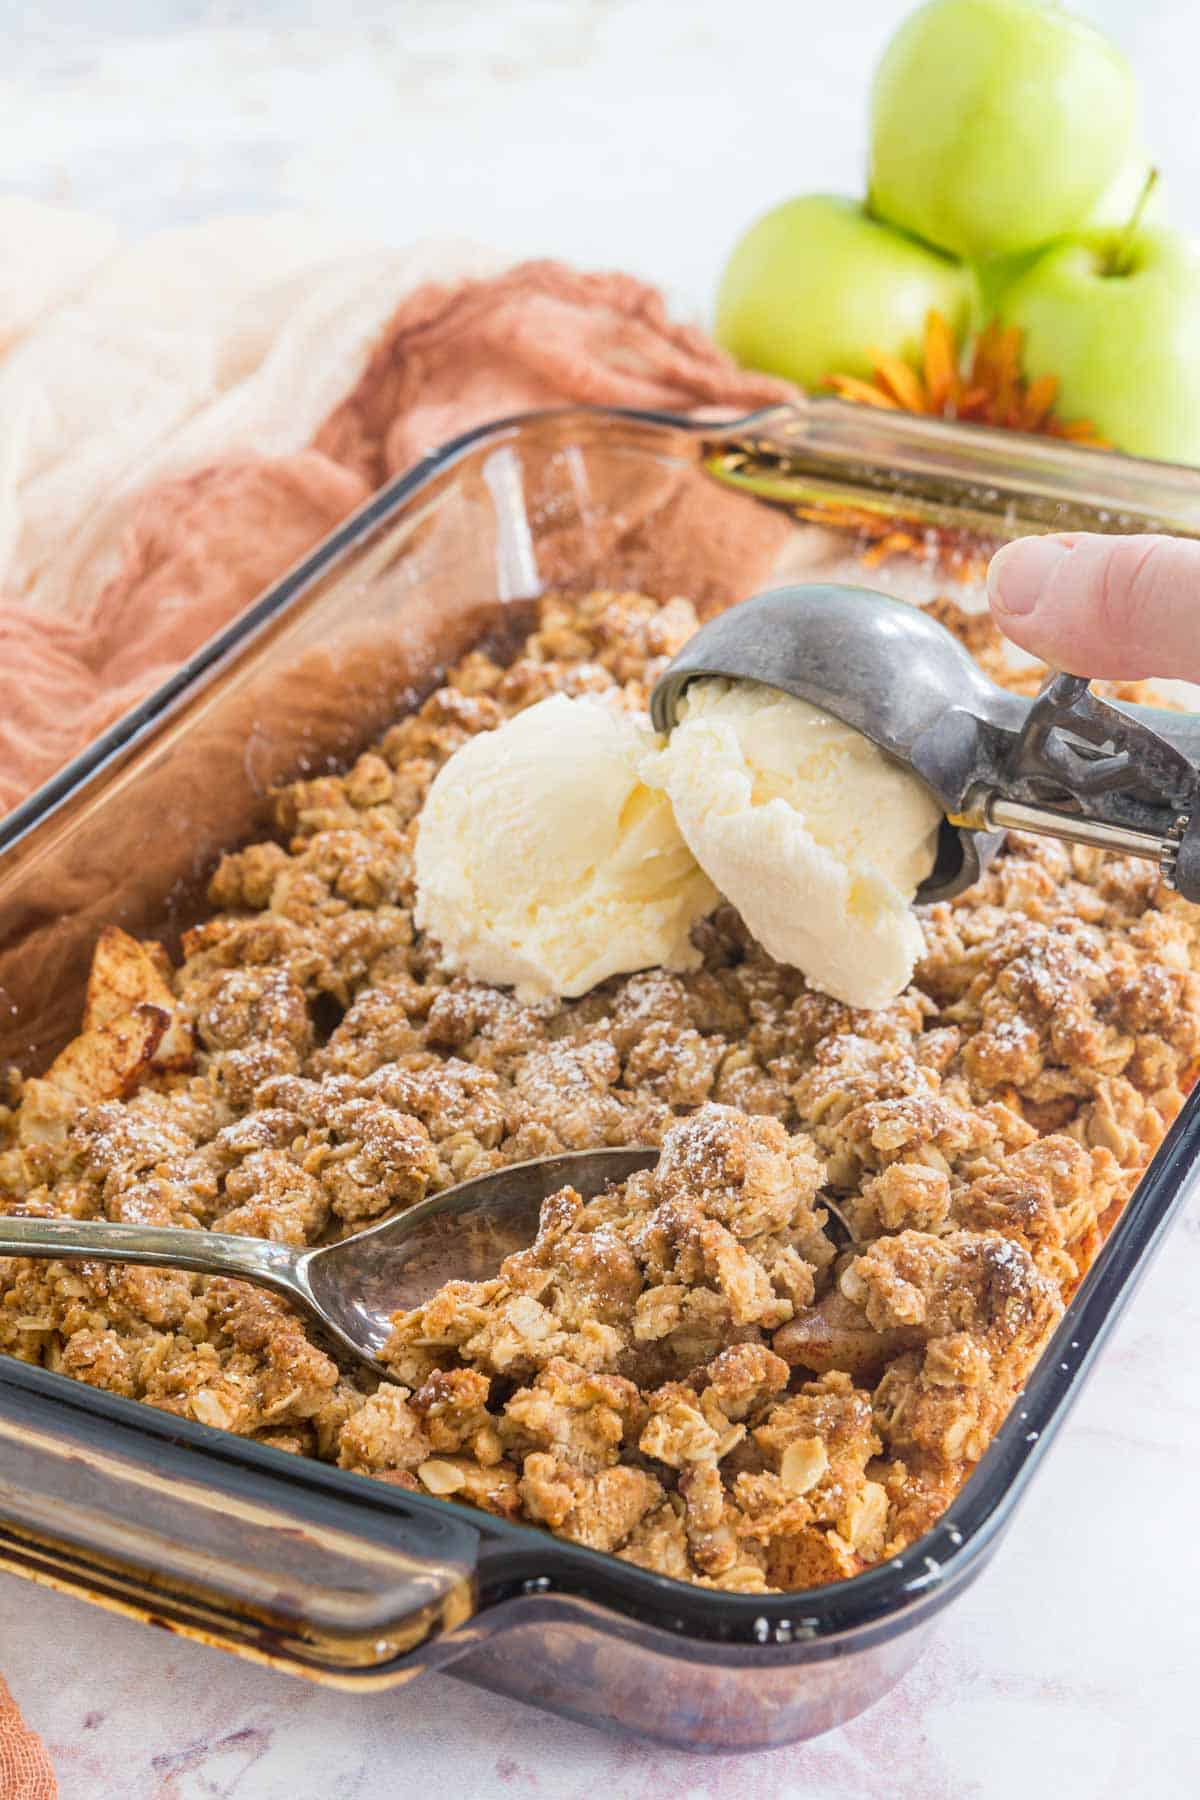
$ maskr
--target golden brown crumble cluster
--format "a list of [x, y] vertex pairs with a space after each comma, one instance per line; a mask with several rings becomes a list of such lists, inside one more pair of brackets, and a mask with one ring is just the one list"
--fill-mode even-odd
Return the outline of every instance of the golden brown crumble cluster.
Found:
[[0, 1162], [0, 1206], [36, 1213], [213, 1227], [300, 1244], [322, 1242], [492, 1166], [570, 1148], [662, 1142], [660, 1164], [587, 1204], [568, 1189], [546, 1202], [537, 1241], [482, 1284], [453, 1283], [395, 1322], [385, 1383], [336, 1367], [283, 1302], [236, 1281], [95, 1264], [0, 1261], [0, 1348], [124, 1395], [410, 1488], [453, 1497], [688, 1581], [748, 1591], [801, 1587], [852, 1574], [910, 1541], [934, 1520], [984, 1451], [1103, 1235], [1178, 1108], [1198, 1051], [1198, 914], [1166, 890], [1148, 866], [1016, 837], [977, 888], [924, 914], [927, 952], [907, 993], [881, 1013], [857, 1012], [807, 989], [799, 973], [770, 961], [726, 907], [696, 928], [704, 966], [683, 977], [655, 970], [611, 981], [579, 1001], [533, 1005], [445, 973], [411, 921], [415, 820], [435, 770], [465, 739], [553, 692], [624, 688], [635, 704], [697, 623], [688, 603], [601, 592], [575, 604], [551, 598], [515, 663], [475, 652], [347, 774], [297, 782], [276, 796], [277, 838], [224, 857], [210, 884], [215, 915], [188, 935], [182, 968], [112, 932], [102, 940], [83, 1034], [42, 1079], [14, 1082]]

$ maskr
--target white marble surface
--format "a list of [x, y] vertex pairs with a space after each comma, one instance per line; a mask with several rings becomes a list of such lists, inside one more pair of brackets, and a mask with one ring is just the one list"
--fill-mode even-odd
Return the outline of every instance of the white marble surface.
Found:
[[[527, 256], [554, 253], [590, 266], [623, 266], [656, 279], [688, 312], [703, 314], [723, 255], [751, 214], [797, 190], [854, 190], [862, 183], [869, 70], [889, 30], [908, 8], [901, 0], [472, 0], [76, 0], [3, 1], [0, 20], [0, 186], [112, 212], [134, 229], [283, 205], [329, 208], [397, 241], [449, 229]], [[1185, 77], [1200, 53], [1200, 15], [1179, 0], [1093, 0], [1079, 9], [1118, 38], [1144, 78], [1147, 144], [1161, 160], [1174, 213], [1200, 230], [1194, 83]]]
[[[112, 212], [130, 232], [225, 212], [303, 205], [354, 215], [383, 239], [454, 229], [519, 255], [552, 252], [592, 266], [624, 265], [659, 280], [682, 310], [701, 318], [721, 254], [747, 215], [796, 188], [853, 188], [861, 172], [866, 73], [883, 34], [904, 9], [893, 1], [539, 0], [210, 0], [44, 0], [36, 7], [0, 5], [0, 186]], [[321, 1800], [440, 1790], [476, 1800], [521, 1793], [573, 1800], [603, 1788], [622, 1797], [810, 1796], [812, 1800], [988, 1800], [1017, 1793], [1039, 1800], [1190, 1800], [1197, 1793], [1195, 1672], [1200, 1663], [1200, 1404], [1191, 1380], [1200, 1332], [1200, 1203], [1193, 1202], [1128, 1315], [988, 1574], [945, 1620], [932, 1650], [895, 1692], [862, 1720], [810, 1746], [712, 1763], [607, 1738], [432, 1676], [388, 1697], [345, 1698], [285, 1680], [0, 1577], [0, 1667], [55, 1754], [64, 1800]], [[1100, 0], [1084, 9], [1125, 44], [1149, 92], [1147, 140], [1163, 164], [1174, 217], [1200, 229], [1194, 86], [1200, 19], [1176, 0]]]

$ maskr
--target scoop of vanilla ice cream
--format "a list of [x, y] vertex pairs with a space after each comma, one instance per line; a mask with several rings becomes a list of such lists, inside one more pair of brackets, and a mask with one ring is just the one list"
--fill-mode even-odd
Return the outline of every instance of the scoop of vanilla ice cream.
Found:
[[740, 912], [751, 933], [777, 960], [799, 967], [815, 986], [852, 1005], [877, 1008], [896, 996], [908, 982], [924, 941], [910, 904], [917, 886], [933, 869], [941, 810], [919, 781], [851, 727], [792, 697], [756, 683], [712, 679], [690, 685], [666, 748], [649, 758], [643, 772], [669, 795], [679, 827], [699, 864]]
[[656, 742], [647, 725], [599, 698], [556, 695], [516, 715], [495, 731], [473, 737], [439, 770], [420, 816], [415, 854], [417, 924], [440, 940], [446, 964], [484, 982], [514, 986], [520, 999], [580, 995], [611, 975], [657, 965], [685, 969], [700, 961], [688, 938], [691, 925], [715, 905], [718, 897], [681, 838], [665, 794], [642, 781], [640, 766]]

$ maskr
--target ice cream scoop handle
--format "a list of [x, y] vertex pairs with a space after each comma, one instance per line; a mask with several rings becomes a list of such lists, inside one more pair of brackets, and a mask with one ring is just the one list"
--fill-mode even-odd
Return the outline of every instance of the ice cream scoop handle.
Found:
[[1113, 701], [1114, 709], [1123, 713], [1161, 736], [1200, 770], [1200, 714], [1170, 710], [1158, 707]]

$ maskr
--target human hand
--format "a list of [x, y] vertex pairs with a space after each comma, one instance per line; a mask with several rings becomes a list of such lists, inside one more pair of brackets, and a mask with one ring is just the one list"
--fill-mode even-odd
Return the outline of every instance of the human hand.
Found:
[[988, 570], [988, 596], [995, 621], [1006, 636], [1059, 671], [1098, 678], [1131, 679], [1153, 676], [1200, 681], [1200, 541], [1152, 535], [1120, 536], [1072, 532], [1016, 540], [997, 551]]

